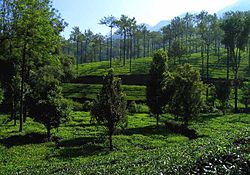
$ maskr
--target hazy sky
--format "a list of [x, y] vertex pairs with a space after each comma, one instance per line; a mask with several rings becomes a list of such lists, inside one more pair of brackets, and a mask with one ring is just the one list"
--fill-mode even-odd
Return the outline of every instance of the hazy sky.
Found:
[[98, 24], [100, 19], [106, 16], [112, 15], [116, 17], [120, 17], [122, 13], [131, 17], [135, 17], [138, 23], [146, 23], [150, 25], [155, 25], [162, 20], [167, 20], [171, 19], [176, 16], [182, 14], [186, 12], [199, 12], [204, 9], [210, 13], [214, 13], [222, 9], [227, 6], [237, 2], [237, 0], [53, 0], [55, 8], [61, 13], [61, 17], [65, 19], [65, 21], [69, 23], [69, 26], [65, 30], [63, 34], [67, 38], [73, 26], [79, 26], [82, 31], [86, 29], [91, 29], [94, 33], [98, 33], [107, 34], [109, 30], [105, 27]]

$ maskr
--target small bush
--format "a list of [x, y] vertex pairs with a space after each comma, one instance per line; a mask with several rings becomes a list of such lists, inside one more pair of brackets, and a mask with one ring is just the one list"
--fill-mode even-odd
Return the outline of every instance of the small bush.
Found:
[[86, 101], [82, 104], [83, 110], [83, 111], [87, 112], [91, 110], [93, 106], [93, 102], [86, 100], [88, 101]]
[[83, 104], [82, 104], [78, 102], [72, 101], [73, 110], [76, 111], [83, 111]]
[[128, 108], [128, 112], [131, 113], [137, 113], [138, 112], [138, 108], [136, 103], [137, 102], [133, 101], [129, 104]]
[[137, 104], [137, 113], [149, 113], [149, 107], [145, 104]]

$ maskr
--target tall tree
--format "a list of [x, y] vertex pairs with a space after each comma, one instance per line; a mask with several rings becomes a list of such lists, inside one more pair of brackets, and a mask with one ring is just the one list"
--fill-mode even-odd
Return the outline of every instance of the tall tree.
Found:
[[126, 41], [127, 37], [128, 25], [129, 17], [125, 15], [121, 15], [120, 19], [116, 21], [117, 25], [119, 29], [119, 32], [118, 32], [122, 37], [123, 35], [123, 66], [125, 66], [126, 62]]
[[112, 53], [113, 45], [113, 37], [112, 39], [113, 35], [113, 29], [116, 25], [116, 22], [117, 20], [114, 16], [110, 15], [112, 16], [104, 17], [104, 18], [100, 20], [100, 24], [102, 25], [106, 25], [107, 26], [110, 28], [110, 68], [112, 67], [112, 63], [113, 51]]
[[160, 51], [156, 51], [153, 56], [153, 61], [152, 61], [149, 73], [149, 81], [146, 88], [146, 93], [147, 105], [149, 106], [150, 110], [151, 113], [156, 117], [157, 123], [157, 129], [159, 124], [160, 115], [162, 112], [162, 108], [164, 104], [162, 97], [163, 99], [162, 83], [164, 79], [164, 74], [167, 68], [166, 62], [167, 60], [167, 53], [162, 50], [158, 50]]
[[238, 79], [238, 75], [240, 64], [242, 58], [241, 54], [242, 50], [244, 50], [248, 40], [248, 36], [250, 31], [250, 26], [248, 22], [248, 18], [246, 17], [246, 13], [242, 12], [229, 12], [225, 14], [221, 27], [225, 34], [224, 35], [223, 42], [228, 49], [229, 53], [229, 55], [234, 75], [234, 90], [235, 100], [234, 104], [235, 108], [235, 112], [238, 112], [238, 83], [239, 85]]
[[130, 19], [129, 17], [128, 22], [128, 28], [129, 42], [128, 47], [129, 45], [129, 52], [130, 68], [130, 73], [132, 70], [132, 59], [133, 45], [132, 47], [133, 43], [133, 38], [135, 33], [137, 29], [137, 27], [136, 23], [135, 18]]
[[149, 32], [146, 26], [144, 24], [141, 26], [141, 30], [143, 34], [143, 56], [146, 57], [146, 39], [149, 33]]
[[65, 25], [64, 21], [57, 15], [56, 11], [52, 7], [51, 2], [47, 0], [42, 1], [38, 0], [20, 0], [18, 1], [13, 1], [7, 5], [9, 10], [10, 20], [6, 21], [11, 28], [10, 38], [11, 43], [11, 57], [9, 57], [13, 62], [17, 71], [20, 76], [20, 102], [20, 126], [19, 130], [22, 131], [23, 125], [23, 117], [25, 113], [25, 109], [26, 90], [28, 86], [26, 86], [29, 82], [30, 73], [32, 69], [34, 70], [39, 68], [43, 66], [49, 62], [58, 62], [57, 56], [59, 53], [60, 42], [61, 40], [59, 34], [63, 29]]
[[83, 42], [83, 34], [81, 32], [79, 27], [75, 26], [74, 28], [73, 26], [73, 31], [71, 32], [70, 39], [74, 42], [76, 43], [76, 55], [75, 53], [76, 59], [76, 65], [77, 75], [78, 73], [78, 69], [79, 69], [78, 67], [80, 59], [79, 56], [80, 55], [79, 48], [79, 44]]

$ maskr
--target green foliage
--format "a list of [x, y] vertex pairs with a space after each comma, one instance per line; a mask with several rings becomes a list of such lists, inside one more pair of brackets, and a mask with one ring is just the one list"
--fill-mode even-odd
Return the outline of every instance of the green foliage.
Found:
[[204, 94], [204, 88], [205, 88], [201, 80], [200, 81], [200, 76], [199, 72], [193, 69], [190, 65], [186, 64], [183, 66], [179, 66], [173, 74], [174, 79], [171, 85], [171, 86], [174, 90], [174, 92], [172, 96], [169, 104], [169, 108], [171, 113], [177, 116], [181, 116], [182, 117], [185, 124], [186, 125], [187, 125], [189, 120], [194, 117], [198, 116], [202, 108], [204, 101], [203, 92]]
[[168, 51], [168, 57], [174, 59], [174, 64], [176, 64], [176, 59], [178, 58], [179, 60], [179, 64], [180, 62], [180, 60], [187, 52], [186, 48], [183, 43], [179, 40], [175, 40], [172, 44], [169, 50]]
[[74, 78], [75, 78], [75, 70], [74, 63], [75, 65], [74, 57], [69, 56], [67, 55], [63, 55], [61, 59], [61, 63], [63, 72], [62, 79], [63, 82], [68, 82]]
[[113, 149], [112, 140], [112, 136], [115, 131], [118, 124], [125, 125], [123, 124], [127, 122], [126, 115], [126, 105], [125, 96], [122, 91], [121, 84], [121, 80], [118, 78], [114, 77], [113, 72], [113, 70], [110, 70], [107, 76], [105, 76], [103, 86], [97, 98], [97, 101], [95, 102], [91, 111], [91, 115], [96, 118], [97, 122], [102, 124], [107, 128], [109, 137], [110, 145], [110, 149], [112, 150]]
[[[76, 84], [67, 83], [63, 84], [63, 93], [66, 98], [70, 98], [77, 101], [82, 100], [95, 100], [102, 87], [102, 85], [98, 84]], [[146, 88], [145, 86], [127, 85], [122, 85], [122, 88], [126, 95], [126, 100], [133, 101], [143, 101], [145, 100]]]
[[245, 105], [245, 108], [248, 109], [248, 105], [250, 104], [250, 82], [244, 82], [242, 89], [241, 87], [242, 93], [242, 95], [240, 99], [240, 102]]
[[133, 101], [129, 104], [128, 108], [128, 112], [133, 113], [138, 113], [138, 109], [137, 105], [135, 101]]
[[[250, 128], [250, 119], [248, 114], [242, 114], [221, 116], [217, 114], [213, 115], [209, 114], [201, 116], [202, 120], [190, 121], [190, 127], [196, 130], [199, 136], [205, 136], [192, 140], [182, 135], [167, 132], [165, 127], [158, 129], [154, 129], [155, 120], [147, 114], [137, 114], [128, 116], [129, 125], [127, 130], [122, 134], [118, 134], [114, 135], [113, 140], [116, 146], [116, 151], [111, 152], [106, 149], [108, 143], [102, 139], [105, 130], [101, 127], [89, 124], [90, 116], [88, 112], [74, 112], [70, 114], [71, 120], [67, 123], [60, 125], [58, 132], [53, 131], [53, 135], [59, 137], [59, 149], [57, 149], [54, 142], [47, 142], [43, 143], [43, 139], [39, 139], [32, 137], [29, 139], [30, 134], [34, 133], [42, 136], [45, 131], [43, 126], [28, 118], [23, 133], [16, 133], [17, 126], [9, 125], [0, 125], [0, 167], [1, 165], [0, 174], [56, 174], [139, 174], [184, 174], [190, 171], [196, 164], [200, 160], [208, 160], [211, 156], [216, 157], [221, 157], [229, 152], [236, 153], [242, 148], [245, 153], [241, 160], [245, 161], [249, 160], [248, 144], [233, 144], [234, 141], [249, 136]], [[8, 115], [0, 115], [0, 124], [6, 119]], [[170, 120], [172, 117], [167, 114], [166, 119]], [[217, 169], [217, 172], [221, 170]]]
[[52, 75], [48, 69], [54, 69], [50, 67], [44, 67], [35, 72], [32, 77], [31, 91], [29, 94], [28, 102], [29, 104], [29, 115], [37, 121], [43, 124], [44, 124], [47, 129], [48, 139], [50, 139], [50, 129], [59, 127], [61, 121], [67, 117], [70, 111], [70, 108], [68, 102], [63, 98], [62, 93], [61, 94], [62, 89], [60, 86], [59, 81]]
[[164, 76], [164, 72], [166, 71], [167, 67], [166, 63], [167, 59], [167, 53], [162, 50], [158, 50], [160, 51], [156, 51], [153, 56], [153, 61], [152, 61], [149, 73], [149, 81], [146, 88], [146, 94], [147, 104], [149, 107], [152, 114], [156, 115], [157, 121], [157, 125], [158, 127], [159, 116], [162, 112], [162, 106], [164, 105], [162, 102], [163, 93], [162, 92], [162, 83]]
[[230, 98], [231, 88], [232, 87], [231, 82], [223, 81], [219, 81], [215, 83], [215, 94], [214, 94], [216, 98], [220, 101], [221, 105], [221, 108], [223, 112], [224, 115], [225, 113], [225, 111], [228, 106], [229, 98]]

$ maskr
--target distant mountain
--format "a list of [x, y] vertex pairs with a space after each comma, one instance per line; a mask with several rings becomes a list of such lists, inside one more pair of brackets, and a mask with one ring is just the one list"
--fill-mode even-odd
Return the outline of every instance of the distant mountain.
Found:
[[222, 17], [225, 12], [232, 11], [246, 11], [250, 10], [250, 0], [238, 0], [236, 3], [226, 7], [218, 12], [217, 13], [218, 16], [221, 17]]
[[153, 27], [148, 24], [144, 23], [140, 24], [143, 25], [145, 25], [148, 30], [151, 30], [149, 29]]
[[152, 31], [160, 31], [161, 28], [169, 24], [170, 24], [171, 21], [169, 20], [163, 20], [161, 21], [156, 25], [150, 28], [149, 30]]
[[[228, 6], [217, 12], [218, 17], [222, 17], [225, 12], [232, 11], [245, 11], [250, 10], [250, 0], [238, 0], [237, 2], [229, 6]], [[160, 31], [161, 28], [165, 26], [166, 26], [171, 23], [171, 20], [162, 20], [154, 26], [150, 26], [149, 24], [143, 23], [147, 28], [148, 30], [152, 32], [153, 31]], [[179, 17], [183, 17], [187, 14], [185, 13], [178, 15]], [[197, 14], [197, 12], [192, 11], [187, 13], [193, 14]], [[119, 38], [118, 34], [117, 36], [116, 34], [115, 38]]]

